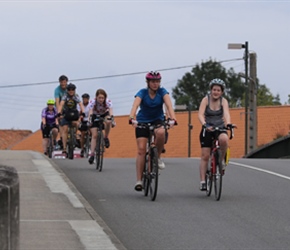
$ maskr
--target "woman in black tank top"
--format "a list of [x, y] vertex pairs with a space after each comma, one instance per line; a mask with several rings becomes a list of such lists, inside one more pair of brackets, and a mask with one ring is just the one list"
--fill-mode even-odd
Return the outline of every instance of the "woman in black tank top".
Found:
[[[231, 124], [228, 101], [222, 97], [225, 88], [225, 84], [222, 80], [218, 79], [214, 79], [209, 83], [210, 89], [210, 93], [205, 97], [201, 101], [198, 114], [198, 118], [202, 126], [200, 134], [201, 153], [200, 170], [200, 190], [205, 192], [206, 188], [205, 181], [205, 176], [209, 159], [212, 142], [212, 134], [210, 131], [211, 127], [224, 127], [228, 124]], [[220, 146], [222, 153], [222, 158], [224, 158], [226, 151], [228, 147], [228, 134], [224, 132], [219, 135], [219, 140]], [[203, 134], [203, 129], [206, 129], [205, 134]]]

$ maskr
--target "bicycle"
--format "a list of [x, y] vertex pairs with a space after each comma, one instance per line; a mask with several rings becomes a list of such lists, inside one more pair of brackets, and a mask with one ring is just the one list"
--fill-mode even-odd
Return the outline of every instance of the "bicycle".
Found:
[[103, 131], [104, 129], [104, 123], [105, 119], [107, 120], [111, 120], [110, 116], [106, 118], [101, 116], [102, 115], [96, 115], [96, 117], [94, 120], [94, 122], [98, 122], [97, 133], [97, 140], [95, 152], [95, 156], [96, 170], [100, 170], [98, 171], [101, 172], [103, 167], [103, 159], [105, 150], [104, 137]]
[[88, 158], [91, 144], [91, 135], [89, 129], [85, 132], [85, 138], [84, 136], [85, 141], [84, 148], [84, 157], [87, 158]]
[[69, 121], [68, 128], [67, 146], [68, 158], [70, 159], [74, 159], [74, 150], [76, 143], [76, 135], [75, 137], [76, 130], [75, 125], [74, 127], [72, 121]]
[[[160, 128], [158, 127], [164, 126], [165, 129], [169, 129], [169, 119], [162, 124], [142, 123], [138, 123], [137, 121], [137, 127], [149, 129], [149, 135], [148, 137], [145, 158], [144, 168], [142, 178], [143, 188], [144, 192], [144, 196], [148, 196], [148, 193], [150, 193], [151, 200], [154, 202], [157, 196], [158, 184], [159, 175], [158, 160], [158, 152], [157, 148], [155, 144], [155, 129]], [[174, 124], [175, 125], [177, 125], [176, 120]]]
[[53, 134], [52, 129], [54, 128], [51, 128], [50, 131], [48, 139], [47, 150], [47, 156], [50, 158], [52, 158], [52, 154], [54, 150], [53, 141]]
[[[210, 162], [207, 168], [205, 182], [206, 180], [206, 195], [211, 196], [212, 186], [214, 182], [215, 198], [217, 201], [220, 200], [222, 191], [222, 181], [224, 173], [223, 164], [223, 160], [221, 155], [221, 151], [218, 139], [218, 137], [220, 133], [218, 132], [224, 132], [228, 130], [230, 130], [230, 138], [231, 140], [234, 136], [234, 128], [236, 128], [237, 127], [233, 124], [231, 128], [223, 128], [215, 127], [210, 130], [213, 134], [213, 138], [214, 138], [211, 149]], [[203, 133], [203, 134], [204, 136], [206, 128]], [[225, 156], [226, 160], [227, 156]]]

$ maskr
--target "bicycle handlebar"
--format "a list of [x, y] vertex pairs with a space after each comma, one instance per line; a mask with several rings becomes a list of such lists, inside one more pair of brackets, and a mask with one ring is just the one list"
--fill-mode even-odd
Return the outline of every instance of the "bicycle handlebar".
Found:
[[205, 131], [208, 130], [210, 132], [215, 132], [219, 131], [220, 132], [224, 132], [228, 130], [230, 131], [230, 135], [229, 139], [231, 140], [234, 136], [234, 128], [237, 128], [237, 126], [233, 124], [229, 127], [211, 127], [203, 128], [203, 138], [205, 135]]
[[156, 124], [148, 123], [140, 123], [136, 120], [132, 119], [129, 120], [129, 125], [135, 124], [139, 127], [146, 127], [150, 128], [152, 126], [156, 127], [156, 125], [163, 125], [164, 125], [166, 129], [169, 129], [170, 127], [170, 125], [174, 125], [174, 126], [178, 125], [177, 121], [175, 120], [169, 120], [171, 119], [166, 120], [163, 124], [158, 124], [154, 125]]

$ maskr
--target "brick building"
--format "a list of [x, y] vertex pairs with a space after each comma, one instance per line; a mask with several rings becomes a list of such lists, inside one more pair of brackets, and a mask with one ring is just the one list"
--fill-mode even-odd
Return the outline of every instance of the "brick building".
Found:
[[[290, 115], [290, 105], [284, 105], [282, 106], [277, 106], [257, 107], [257, 145], [258, 147], [270, 142], [277, 138], [289, 134]], [[105, 157], [118, 158], [131, 158], [136, 156], [136, 146], [134, 130], [128, 123], [128, 115], [116, 116], [115, 119], [117, 123], [117, 126], [111, 130], [110, 138], [111, 142], [111, 147], [106, 150]], [[188, 143], [188, 111], [176, 113], [178, 125], [169, 131], [169, 137], [168, 144], [166, 144], [166, 152], [162, 157], [188, 157], [189, 150]], [[230, 141], [231, 155], [232, 158], [238, 158], [243, 157], [244, 153], [245, 127], [245, 123], [244, 108], [232, 108], [230, 112], [232, 120], [238, 127], [235, 131], [235, 135], [234, 139]], [[191, 123], [193, 127], [191, 134], [190, 157], [199, 157], [200, 155], [199, 135], [201, 127], [197, 117], [197, 111], [192, 111], [191, 116]], [[41, 135], [41, 131], [38, 130], [27, 138], [14, 145], [11, 149], [16, 150], [33, 150], [42, 152]]]

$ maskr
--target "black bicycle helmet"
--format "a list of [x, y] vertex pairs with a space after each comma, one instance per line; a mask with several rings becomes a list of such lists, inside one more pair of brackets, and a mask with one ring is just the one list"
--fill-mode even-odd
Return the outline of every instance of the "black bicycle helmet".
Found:
[[82, 95], [82, 98], [88, 98], [89, 99], [90, 98], [89, 94], [85, 93]]
[[67, 85], [67, 90], [75, 90], [76, 88], [76, 86], [74, 84], [70, 83]]

